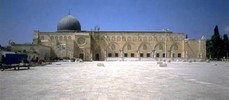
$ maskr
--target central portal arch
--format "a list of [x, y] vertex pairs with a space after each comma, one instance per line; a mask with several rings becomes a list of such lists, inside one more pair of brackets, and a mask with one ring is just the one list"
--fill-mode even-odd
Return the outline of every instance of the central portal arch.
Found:
[[97, 61], [101, 60], [100, 59], [98, 52], [95, 56], [95, 60]]
[[84, 54], [82, 52], [80, 55], [79, 53], [79, 58], [83, 60], [84, 60]]

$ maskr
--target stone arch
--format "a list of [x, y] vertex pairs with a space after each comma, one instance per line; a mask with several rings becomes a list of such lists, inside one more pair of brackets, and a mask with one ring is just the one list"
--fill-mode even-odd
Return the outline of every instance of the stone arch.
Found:
[[71, 36], [68, 36], [68, 40], [71, 40]]
[[135, 47], [135, 44], [131, 42], [126, 42], [123, 46], [121, 51], [121, 55], [124, 57], [135, 57], [137, 49], [137, 47]]
[[58, 36], [55, 36], [55, 40], [58, 40]]
[[129, 45], [130, 46], [130, 50], [127, 51], [132, 51], [133, 49], [134, 43], [130, 42], [126, 42], [123, 46], [121, 50], [125, 50], [125, 47], [126, 49]]
[[164, 52], [165, 47], [164, 49], [164, 43], [161, 42], [157, 43], [154, 47], [154, 56], [158, 58], [158, 57], [161, 58], [165, 56], [165, 50]]
[[91, 55], [93, 60], [98, 61], [103, 59], [103, 52], [104, 54], [103, 50], [102, 50], [100, 45], [95, 43], [92, 45], [91, 51], [92, 55]]
[[142, 47], [142, 50], [147, 51], [147, 50], [151, 50], [152, 49], [150, 45], [151, 44], [147, 42], [143, 42], [138, 46], [138, 50], [137, 48], [138, 52]]
[[[98, 53], [99, 53], [99, 54], [103, 52], [103, 50], [100, 45], [95, 43], [94, 45], [93, 43], [93, 48], [91, 48], [91, 49], [93, 53], [93, 54]], [[105, 48], [104, 47], [104, 49], [105, 49]]]
[[50, 36], [50, 40], [54, 40], [54, 36]]
[[154, 46], [154, 50], [164, 50], [164, 46], [163, 48], [164, 43], [160, 43], [162, 42], [158, 43]]
[[168, 53], [169, 57], [173, 58], [177, 58], [179, 53], [180, 54], [182, 53], [180, 51], [181, 47], [178, 43], [174, 43], [170, 46], [169, 51]]
[[178, 44], [175, 43], [171, 45], [169, 50], [172, 51], [178, 51], [179, 49], [179, 48]]

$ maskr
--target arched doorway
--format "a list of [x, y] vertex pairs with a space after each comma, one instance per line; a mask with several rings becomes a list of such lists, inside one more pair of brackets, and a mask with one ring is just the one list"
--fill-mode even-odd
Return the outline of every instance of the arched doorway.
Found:
[[171, 45], [169, 52], [170, 50], [170, 57], [173, 58], [177, 58], [178, 56], [178, 52], [179, 54], [178, 49], [179, 49], [177, 44], [172, 44], [174, 45]]
[[95, 60], [98, 61], [99, 61], [99, 54], [97, 53], [95, 57]]
[[79, 56], [79, 58], [83, 60], [84, 58], [84, 54], [81, 53]]
[[159, 43], [155, 45], [154, 50], [155, 50], [154, 54], [156, 58], [165, 58], [166, 57], [165, 50], [164, 49], [166, 48], [164, 48], [162, 43]]

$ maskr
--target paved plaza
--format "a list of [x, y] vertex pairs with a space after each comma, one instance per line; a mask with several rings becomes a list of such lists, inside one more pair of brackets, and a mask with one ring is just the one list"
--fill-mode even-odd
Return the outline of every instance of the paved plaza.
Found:
[[[191, 63], [185, 62], [176, 62], [168, 63], [168, 67], [157, 67], [155, 62], [148, 61], [144, 62], [136, 61], [138, 62], [130, 61], [131, 62], [86, 62], [82, 63], [70, 62], [57, 62], [49, 65], [33, 67], [31, 69], [13, 70], [0, 71], [0, 100], [79, 100], [134, 100], [205, 100], [229, 100], [229, 63], [221, 62], [212, 62], [208, 63], [204, 62], [195, 62]], [[97, 66], [97, 63], [104, 63], [104, 66]]]

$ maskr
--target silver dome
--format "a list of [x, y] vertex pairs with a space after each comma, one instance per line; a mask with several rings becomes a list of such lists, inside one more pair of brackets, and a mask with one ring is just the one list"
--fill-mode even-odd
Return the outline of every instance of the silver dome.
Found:
[[59, 22], [57, 26], [57, 30], [60, 31], [81, 31], [81, 27], [80, 23], [75, 17], [71, 15], [66, 15], [68, 16], [63, 17]]

